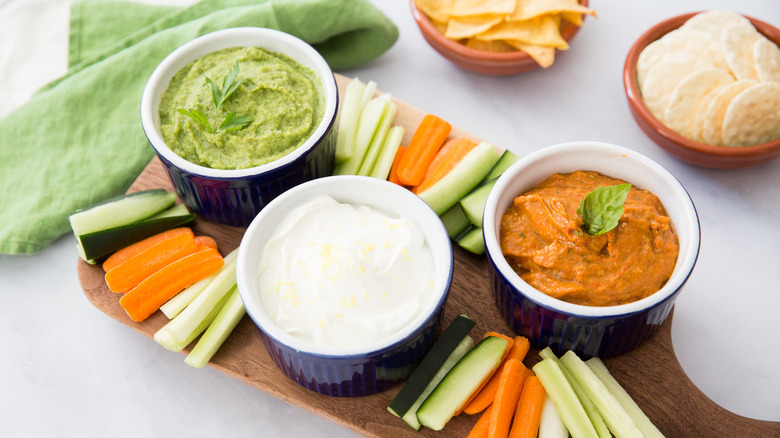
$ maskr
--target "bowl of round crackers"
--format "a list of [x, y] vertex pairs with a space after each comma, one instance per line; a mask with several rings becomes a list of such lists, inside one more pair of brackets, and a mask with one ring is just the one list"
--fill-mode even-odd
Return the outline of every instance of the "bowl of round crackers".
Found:
[[588, 7], [588, 0], [525, 0], [467, 1], [457, 2], [438, 0], [410, 0], [412, 14], [426, 42], [441, 55], [459, 67], [469, 71], [490, 75], [510, 75], [526, 72], [540, 67], [545, 68], [552, 66], [557, 55], [569, 49], [569, 43], [578, 32], [586, 15], [596, 15], [594, 10]]
[[656, 24], [639, 37], [629, 51], [624, 66], [624, 85], [632, 115], [642, 130], [665, 151], [686, 162], [703, 167], [725, 169], [746, 167], [766, 162], [780, 156], [780, 29], [760, 20], [725, 10], [712, 10], [676, 16]]

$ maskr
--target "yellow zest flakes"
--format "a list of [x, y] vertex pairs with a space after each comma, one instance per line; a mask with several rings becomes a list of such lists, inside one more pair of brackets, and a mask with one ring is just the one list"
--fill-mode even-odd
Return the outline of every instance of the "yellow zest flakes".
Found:
[[411, 258], [408, 253], [408, 252], [404, 247], [401, 251], [401, 253], [404, 257], [405, 260], [411, 260]]
[[385, 299], [388, 298], [388, 294], [385, 292], [383, 292], [380, 296], [381, 299]]
[[348, 301], [344, 298], [340, 298], [340, 307], [345, 308], [349, 308], [355, 306], [356, 302], [355, 296], [353, 294]]
[[324, 328], [325, 326], [325, 322], [321, 319], [319, 319], [317, 320], [319, 328]]

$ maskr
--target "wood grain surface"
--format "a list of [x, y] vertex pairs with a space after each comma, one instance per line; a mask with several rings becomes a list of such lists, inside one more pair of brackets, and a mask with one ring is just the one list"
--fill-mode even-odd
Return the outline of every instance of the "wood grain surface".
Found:
[[[605, 361], [610, 371], [663, 433], [669, 437], [780, 437], [780, 423], [754, 420], [731, 413], [708, 399], [686, 376], [675, 355], [671, 344], [671, 316], [648, 341], [633, 351]], [[398, 387], [370, 396], [354, 398], [339, 398], [320, 395], [304, 388], [293, 382], [280, 372], [269, 356], [251, 320], [246, 315], [208, 365], [213, 368], [271, 395], [343, 426], [367, 437], [466, 437], [478, 417], [463, 414], [452, 419], [442, 432], [436, 432], [426, 429], [417, 432], [386, 411], [386, 407], [397, 392]], [[466, 314], [478, 322], [471, 334], [476, 340], [489, 330], [511, 333], [511, 329], [500, 317], [492, 297], [485, 257], [471, 254], [456, 247], [454, 277], [444, 316], [445, 327], [457, 314]], [[119, 297], [107, 289], [101, 267], [88, 264], [79, 259], [77, 269], [80, 282], [85, 295], [95, 307], [117, 321], [151, 338], [168, 320], [160, 311], [141, 323], [134, 323], [119, 305]], [[226, 254], [239, 245], [245, 228], [219, 225], [197, 218], [192, 228], [196, 233], [212, 236], [219, 243], [221, 253]], [[132, 191], [153, 188], [173, 189], [162, 165], [155, 157], [129, 190]], [[406, 127], [405, 145], [425, 112], [397, 100], [398, 111], [394, 124]], [[539, 360], [538, 352], [532, 349], [524, 362], [530, 367]], [[451, 136], [473, 136], [454, 127]], [[349, 79], [337, 75], [340, 91]]]

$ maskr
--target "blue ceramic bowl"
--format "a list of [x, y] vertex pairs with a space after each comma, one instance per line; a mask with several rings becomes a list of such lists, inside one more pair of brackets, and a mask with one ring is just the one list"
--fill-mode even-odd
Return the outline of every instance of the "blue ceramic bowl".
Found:
[[[207, 220], [227, 225], [247, 226], [261, 209], [282, 192], [303, 182], [331, 174], [333, 170], [336, 138], [335, 123], [338, 105], [338, 93], [334, 75], [325, 60], [310, 46], [298, 38], [276, 30], [261, 28], [232, 28], [211, 33], [195, 39], [177, 49], [162, 61], [150, 77], [144, 90], [141, 103], [141, 117], [142, 125], [149, 142], [164, 165], [177, 193], [187, 207]], [[257, 46], [289, 57], [311, 70], [320, 78], [325, 96], [325, 111], [322, 122], [307, 141], [289, 154], [273, 162], [251, 168], [234, 170], [213, 169], [192, 163], [177, 155], [166, 145], [159, 132], [160, 125], [158, 108], [161, 94], [166, 90], [172, 76], [187, 64], [213, 51], [235, 46]]]
[[[629, 351], [642, 343], [665, 321], [696, 263], [700, 244], [700, 231], [698, 218], [693, 202], [679, 181], [660, 165], [647, 157], [627, 148], [596, 142], [575, 142], [556, 145], [538, 151], [520, 159], [501, 176], [491, 191], [486, 202], [484, 217], [484, 235], [494, 298], [501, 314], [517, 333], [527, 337], [539, 348], [549, 346], [559, 355], [570, 349], [583, 357], [609, 357]], [[675, 268], [671, 277], [662, 289], [646, 298], [632, 303], [606, 307], [587, 306], [569, 303], [550, 297], [526, 283], [510, 266], [502, 253], [499, 241], [500, 218], [516, 197], [554, 173], [569, 173], [577, 170], [590, 170], [627, 181], [656, 195], [665, 207], [679, 238], [680, 250]]]
[[[297, 383], [320, 394], [343, 397], [363, 396], [382, 391], [407, 378], [432, 345], [440, 325], [444, 307], [451, 285], [453, 269], [453, 254], [449, 238], [439, 217], [418, 197], [409, 191], [387, 181], [361, 176], [331, 176], [304, 183], [279, 196], [260, 212], [248, 228], [240, 244], [237, 261], [237, 280], [239, 291], [248, 314], [257, 326], [269, 354], [284, 374]], [[392, 217], [405, 216], [419, 227], [432, 254], [434, 263], [434, 291], [430, 300], [412, 320], [396, 333], [362, 346], [348, 344], [337, 347], [323, 345], [294, 336], [281, 329], [267, 314], [260, 297], [258, 275], [262, 250], [277, 227], [292, 209], [320, 195], [328, 195], [340, 202], [355, 205], [366, 205], [384, 212]]]

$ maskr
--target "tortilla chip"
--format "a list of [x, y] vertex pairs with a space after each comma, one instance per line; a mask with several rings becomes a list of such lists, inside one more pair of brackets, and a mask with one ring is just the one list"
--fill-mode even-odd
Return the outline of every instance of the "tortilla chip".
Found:
[[484, 32], [488, 30], [499, 23], [503, 20], [503, 15], [489, 14], [485, 15], [454, 17], [448, 21], [446, 29], [444, 33], [445, 37], [452, 39], [459, 39], [468, 38]]
[[510, 14], [516, 9], [517, 0], [454, 0], [451, 12], [452, 17], [458, 17], [491, 14], [501, 14], [503, 15]]
[[581, 13], [578, 12], [564, 11], [560, 13], [560, 14], [563, 21], [568, 22], [576, 26], [581, 27], [584, 23], [583, 17]]
[[450, 19], [453, 6], [456, 0], [415, 0], [415, 6], [433, 21], [445, 23]]
[[434, 20], [431, 20], [431, 22], [434, 27], [439, 33], [443, 34], [445, 33], [448, 26], [448, 22], [442, 22]]
[[491, 52], [511, 52], [518, 50], [505, 42], [500, 40], [488, 41], [479, 40], [475, 38], [470, 38], [465, 42], [465, 46], [479, 50]]
[[475, 37], [482, 40], [512, 40], [522, 43], [547, 47], [552, 47], [563, 50], [569, 49], [568, 43], [563, 38], [560, 33], [560, 17], [556, 16], [545, 15], [526, 21], [505, 21], [495, 26], [482, 34]]
[[556, 49], [552, 47], [548, 47], [528, 44], [517, 41], [510, 40], [506, 42], [513, 47], [526, 53], [533, 59], [543, 68], [547, 68], [554, 63], [555, 53]]
[[587, 14], [595, 16], [595, 11], [591, 9], [581, 5], [577, 1], [567, 0], [519, 0], [515, 9], [507, 19], [510, 21], [524, 21], [545, 15], [558, 14], [564, 12], [575, 12], [581, 14]]

